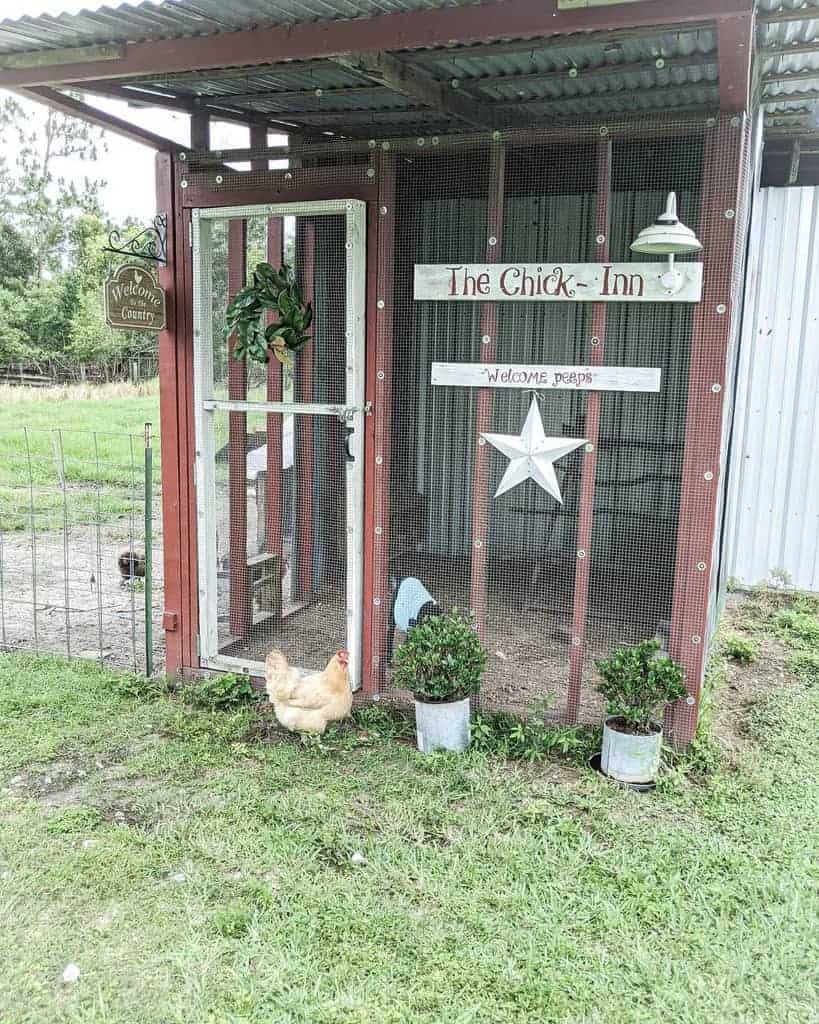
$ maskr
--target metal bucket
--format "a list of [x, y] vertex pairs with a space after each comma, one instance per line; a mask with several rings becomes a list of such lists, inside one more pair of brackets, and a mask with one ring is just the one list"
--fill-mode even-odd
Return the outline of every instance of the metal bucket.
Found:
[[470, 744], [470, 699], [466, 698], [455, 702], [435, 703], [428, 703], [416, 700], [415, 705], [417, 744], [419, 750], [424, 753], [431, 753], [437, 750], [461, 752], [467, 750]]
[[601, 756], [601, 769], [603, 773], [613, 778], [626, 783], [650, 783], [656, 779], [659, 769], [662, 741], [662, 727], [656, 723], [650, 723], [653, 731], [648, 735], [637, 735], [619, 731], [616, 725], [623, 720], [612, 716], [604, 722]]

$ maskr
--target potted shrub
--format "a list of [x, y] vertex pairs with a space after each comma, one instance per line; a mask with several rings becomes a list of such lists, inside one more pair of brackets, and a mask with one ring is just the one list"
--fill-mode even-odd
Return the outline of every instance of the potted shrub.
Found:
[[662, 726], [657, 719], [666, 705], [686, 696], [681, 669], [672, 659], [660, 652], [660, 642], [649, 640], [630, 648], [618, 648], [609, 658], [595, 662], [602, 680], [597, 688], [606, 701], [608, 716], [604, 724], [600, 769], [607, 775], [624, 783], [649, 783], [655, 781], [658, 772], [662, 742]]
[[430, 618], [410, 630], [405, 641], [397, 650], [394, 658], [392, 684], [399, 688], [412, 691], [415, 698], [417, 741], [419, 750], [426, 753], [436, 750], [463, 751], [470, 745], [470, 696], [478, 692], [487, 657], [470, 617], [454, 608], [451, 612]]

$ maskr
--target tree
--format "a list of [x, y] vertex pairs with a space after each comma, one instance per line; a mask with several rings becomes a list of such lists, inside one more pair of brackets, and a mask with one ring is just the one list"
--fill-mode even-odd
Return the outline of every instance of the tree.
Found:
[[17, 99], [7, 99], [0, 106], [0, 140], [17, 153], [12, 163], [4, 161], [0, 168], [0, 217], [15, 228], [26, 240], [34, 255], [36, 280], [41, 281], [46, 272], [55, 272], [63, 266], [71, 221], [83, 212], [101, 213], [97, 197], [105, 182], [86, 177], [80, 188], [60, 173], [61, 167], [69, 159], [93, 162], [105, 144], [102, 130], [47, 108], [42, 121], [33, 120]]
[[0, 221], [0, 287], [11, 288], [19, 288], [34, 275], [36, 267], [36, 260], [31, 247], [21, 233], [10, 224]]

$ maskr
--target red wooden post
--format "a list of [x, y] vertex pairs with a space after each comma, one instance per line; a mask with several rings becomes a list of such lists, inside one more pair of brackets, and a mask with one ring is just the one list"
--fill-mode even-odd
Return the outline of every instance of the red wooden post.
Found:
[[[267, 439], [265, 518], [266, 552], [278, 555], [280, 572], [283, 566], [282, 505], [282, 414], [268, 414], [266, 426]], [[283, 261], [283, 218], [269, 218], [268, 223], [267, 252], [268, 262], [278, 270]], [[267, 365], [266, 398], [268, 402], [281, 402], [283, 396], [281, 363], [271, 356]]]
[[693, 314], [686, 423], [669, 651], [683, 667], [690, 702], [680, 701], [666, 714], [666, 725], [677, 744], [684, 745], [693, 738], [696, 728], [707, 635], [711, 582], [717, 578], [714, 557], [723, 425], [723, 409], [730, 345], [740, 317], [742, 247], [738, 244], [745, 228], [748, 128], [744, 117], [722, 118], [705, 136], [698, 236], [703, 246], [703, 295]]
[[[294, 431], [294, 469], [297, 462], [301, 465], [298, 517], [298, 569], [299, 593], [300, 599], [306, 599], [312, 591], [313, 531], [313, 488], [315, 471], [313, 422], [311, 416], [301, 416], [298, 431]], [[302, 290], [305, 303], [315, 303], [315, 225], [310, 219], [305, 222], [302, 246], [303, 261]], [[315, 351], [314, 345], [315, 313], [311, 337], [297, 358], [297, 367], [300, 384], [298, 401], [308, 403], [312, 402], [314, 393]], [[301, 450], [296, 450], [297, 440]]]
[[[492, 390], [487, 387], [477, 390], [476, 401], [474, 464], [472, 495], [472, 533], [470, 605], [475, 615], [477, 632], [485, 640], [487, 620], [487, 559], [489, 524], [489, 449], [479, 436], [481, 432], [491, 431], [492, 422]], [[501, 256], [504, 200], [505, 150], [501, 144], [493, 143], [490, 154], [488, 193], [486, 261], [498, 262]], [[498, 311], [496, 302], [482, 304], [480, 321], [482, 362], [493, 362], [496, 356]]]
[[[247, 419], [244, 412], [229, 412], [228, 468], [230, 595], [230, 633], [234, 636], [244, 638], [249, 636], [252, 623], [252, 613], [247, 566]], [[230, 220], [228, 228], [228, 294], [231, 299], [246, 284], [246, 220]], [[229, 341], [228, 368], [228, 396], [230, 400], [245, 401], [247, 396], [247, 368], [244, 360], [234, 360], [232, 354], [237, 339], [233, 335]]]
[[160, 386], [160, 437], [162, 460], [162, 497], [164, 580], [164, 620], [166, 648], [166, 670], [172, 674], [183, 666], [183, 631], [190, 624], [182, 621], [182, 549], [180, 487], [180, 455], [179, 394], [185, 383], [180, 377], [177, 356], [177, 268], [175, 247], [176, 229], [172, 155], [160, 152], [156, 158], [156, 185], [157, 211], [167, 217], [167, 264], [159, 267], [159, 281], [166, 294], [167, 317], [165, 330], [159, 336], [158, 347]]
[[374, 292], [368, 303], [368, 321], [374, 324], [373, 333], [368, 332], [367, 395], [374, 404], [367, 438], [366, 457], [365, 536], [365, 569], [364, 690], [370, 692], [383, 686], [388, 667], [386, 656], [390, 601], [389, 565], [390, 543], [390, 465], [391, 451], [394, 285], [395, 161], [393, 154], [381, 154], [378, 163], [378, 217], [370, 230], [376, 234], [374, 273], [368, 275], [368, 288]]
[[[581, 475], [579, 502], [579, 518], [576, 543], [576, 561], [572, 629], [569, 664], [569, 678], [565, 718], [570, 723], [576, 722], [577, 718], [586, 649], [586, 633], [597, 459], [602, 396], [599, 392], [589, 391], [586, 395], [586, 414], [583, 434], [592, 448], [585, 455]], [[606, 262], [609, 258], [609, 236], [611, 181], [611, 140], [598, 142], [597, 158], [596, 241], [598, 262]], [[592, 309], [591, 338], [589, 362], [594, 366], [603, 365], [605, 349], [606, 303], [594, 303]]]
[[181, 551], [181, 602], [180, 624], [183, 631], [182, 668], [199, 668], [198, 639], [199, 627], [198, 578], [198, 532], [196, 494], [193, 481], [196, 452], [194, 398], [193, 281], [193, 271], [190, 246], [191, 232], [190, 211], [185, 209], [183, 200], [185, 192], [181, 184], [187, 173], [186, 166], [174, 159], [175, 192], [174, 199], [175, 221], [175, 275], [177, 287], [176, 318], [176, 338], [178, 375], [177, 410], [179, 429], [179, 484]]

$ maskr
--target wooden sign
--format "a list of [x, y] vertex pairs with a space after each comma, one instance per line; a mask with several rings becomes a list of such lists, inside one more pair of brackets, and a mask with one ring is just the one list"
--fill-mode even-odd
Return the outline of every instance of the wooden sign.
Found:
[[166, 324], [165, 294], [152, 271], [132, 264], [127, 264], [119, 267], [104, 285], [104, 298], [106, 321], [111, 328], [148, 331], [154, 333], [161, 331]]
[[541, 365], [432, 362], [431, 385], [501, 388], [536, 389], [561, 389], [603, 391], [660, 392], [661, 369], [657, 368], [598, 366], [561, 366]]
[[702, 294], [702, 262], [678, 263], [672, 271], [664, 261], [648, 263], [614, 263], [460, 264], [414, 265], [414, 299], [419, 300], [456, 301], [478, 301], [671, 302], [699, 302]]

